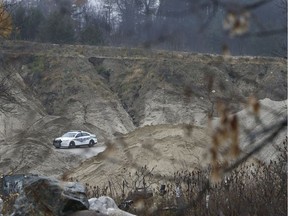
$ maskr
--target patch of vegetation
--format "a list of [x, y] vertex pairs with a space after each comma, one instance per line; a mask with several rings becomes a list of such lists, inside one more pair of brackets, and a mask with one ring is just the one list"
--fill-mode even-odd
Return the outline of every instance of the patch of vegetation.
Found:
[[48, 67], [47, 63], [44, 58], [45, 57], [35, 57], [31, 63], [27, 65], [29, 66], [28, 67], [32, 73], [41, 73]]
[[27, 77], [26, 75], [25, 80], [28, 84], [32, 86], [37, 85], [40, 83], [44, 76], [44, 73], [43, 73], [49, 66], [48, 62], [47, 61], [44, 57], [32, 57], [29, 64], [27, 64], [28, 72]]
[[13, 193], [5, 197], [0, 197], [3, 201], [3, 208], [1, 213], [0, 211], [0, 215], [2, 213], [4, 215], [8, 215], [12, 214], [13, 206], [15, 202], [19, 195], [18, 193]]
[[101, 66], [97, 68], [97, 73], [105, 79], [109, 81], [111, 73], [111, 70], [106, 68], [102, 66]]
[[257, 162], [243, 165], [238, 169], [233, 171], [219, 182], [207, 186], [210, 176], [210, 168], [199, 170], [183, 170], [176, 172], [171, 177], [154, 175], [153, 169], [149, 170], [146, 166], [139, 168], [135, 172], [115, 181], [110, 178], [106, 185], [102, 187], [91, 185], [86, 183], [88, 197], [97, 197], [105, 195], [112, 197], [125, 210], [138, 215], [158, 215], [162, 216], [173, 215], [264, 215], [286, 215], [287, 209], [287, 175], [286, 170], [287, 152], [287, 138], [278, 149], [281, 153], [277, 160], [272, 161], [268, 164]]

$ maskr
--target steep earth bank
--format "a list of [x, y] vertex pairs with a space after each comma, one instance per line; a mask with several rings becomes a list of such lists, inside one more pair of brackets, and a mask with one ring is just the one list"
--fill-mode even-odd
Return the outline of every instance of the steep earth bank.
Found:
[[[275, 101], [285, 100], [287, 96], [287, 66], [285, 60], [276, 58], [244, 57], [225, 58], [214, 55], [159, 51], [143, 49], [134, 49], [69, 45], [42, 44], [19, 41], [2, 41], [0, 45], [1, 67], [1, 77], [7, 72], [13, 75], [10, 85], [18, 102], [13, 108], [13, 112], [7, 112], [0, 114], [0, 156], [0, 170], [6, 173], [12, 170], [19, 173], [33, 172], [49, 175], [59, 175], [77, 165], [87, 157], [86, 151], [56, 151], [51, 144], [52, 140], [68, 130], [76, 129], [89, 131], [98, 135], [100, 147], [110, 143], [119, 143], [113, 140], [123, 136], [126, 144], [123, 148], [131, 148], [133, 160], [141, 156], [153, 164], [162, 163], [168, 165], [173, 161], [174, 153], [179, 155], [195, 151], [197, 156], [201, 155], [209, 140], [209, 135], [205, 127], [209, 116], [217, 116], [216, 105], [220, 100], [228, 103], [231, 110], [235, 112], [244, 108], [247, 97], [253, 94], [259, 99], [268, 98]], [[154, 144], [160, 157], [145, 156], [147, 150], [142, 142], [137, 141], [148, 137], [148, 147]], [[181, 157], [181, 164], [203, 163], [195, 157]], [[186, 129], [190, 130], [192, 124], [195, 129], [189, 138], [194, 145], [187, 147], [187, 138], [183, 133]], [[179, 145], [175, 153], [175, 149], [169, 153], [171, 148], [169, 143]], [[97, 173], [104, 172], [104, 165], [98, 165]], [[158, 144], [158, 140], [151, 134], [162, 134]], [[128, 138], [134, 135], [138, 140]], [[139, 166], [146, 163], [139, 160]], [[123, 157], [124, 166], [128, 161]], [[166, 159], [160, 155], [169, 155]], [[90, 159], [98, 161], [102, 158], [99, 158]], [[122, 167], [122, 162], [115, 166]], [[162, 131], [171, 131], [166, 134]], [[95, 155], [100, 151], [95, 150]]]

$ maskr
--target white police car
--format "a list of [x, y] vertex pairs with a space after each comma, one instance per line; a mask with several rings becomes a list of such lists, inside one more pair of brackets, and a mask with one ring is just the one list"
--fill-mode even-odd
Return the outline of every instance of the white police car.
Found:
[[72, 148], [80, 146], [88, 145], [90, 147], [95, 146], [93, 145], [97, 144], [97, 139], [95, 134], [93, 134], [83, 131], [70, 131], [59, 137], [54, 139], [53, 141], [53, 145], [57, 148], [65, 147]]

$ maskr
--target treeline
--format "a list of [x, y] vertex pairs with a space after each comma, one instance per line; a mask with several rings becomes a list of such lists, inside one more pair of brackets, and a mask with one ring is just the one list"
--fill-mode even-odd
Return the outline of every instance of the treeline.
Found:
[[13, 20], [14, 28], [12, 39], [26, 40], [33, 41], [70, 44], [77, 43], [96, 45], [104, 44], [105, 34], [109, 31], [109, 27], [103, 17], [91, 10], [93, 8], [86, 8], [86, 5], [78, 6], [71, 3], [73, 2], [68, 0], [52, 1], [46, 0], [48, 1], [34, 1], [20, 2], [13, 7], [11, 12]]
[[11, 10], [14, 23], [14, 28], [12, 39], [28, 40], [33, 41], [56, 43], [126, 46], [211, 53], [220, 53], [228, 51], [235, 55], [285, 55], [287, 46], [286, 39], [286, 0], [277, 0], [249, 7], [249, 1], [243, 1], [240, 5], [224, 4], [217, 0], [114, 0], [100, 0], [97, 6], [89, 4], [88, 0], [27, 0], [16, 4]]

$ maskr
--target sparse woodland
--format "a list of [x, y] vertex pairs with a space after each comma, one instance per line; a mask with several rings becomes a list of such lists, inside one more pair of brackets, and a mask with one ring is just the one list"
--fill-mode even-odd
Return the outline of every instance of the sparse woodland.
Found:
[[195, 52], [240, 55], [257, 55], [286, 57], [286, 21], [287, 15], [286, 10], [287, 0], [274, 0], [244, 1], [240, 3], [216, 0], [195, 1], [185, 0], [178, 1], [174, 0], [135, 0], [131, 1], [123, 0], [100, 0], [96, 6], [88, 1], [72, 0], [44, 0], [40, 1], [26, 0], [11, 5], [9, 1], [4, 1], [9, 15], [9, 19], [4, 19], [15, 24], [9, 29], [5, 29], [5, 35], [9, 34], [12, 39], [65, 44], [83, 44], [112, 46], [139, 47], [151, 49], [160, 49]]

